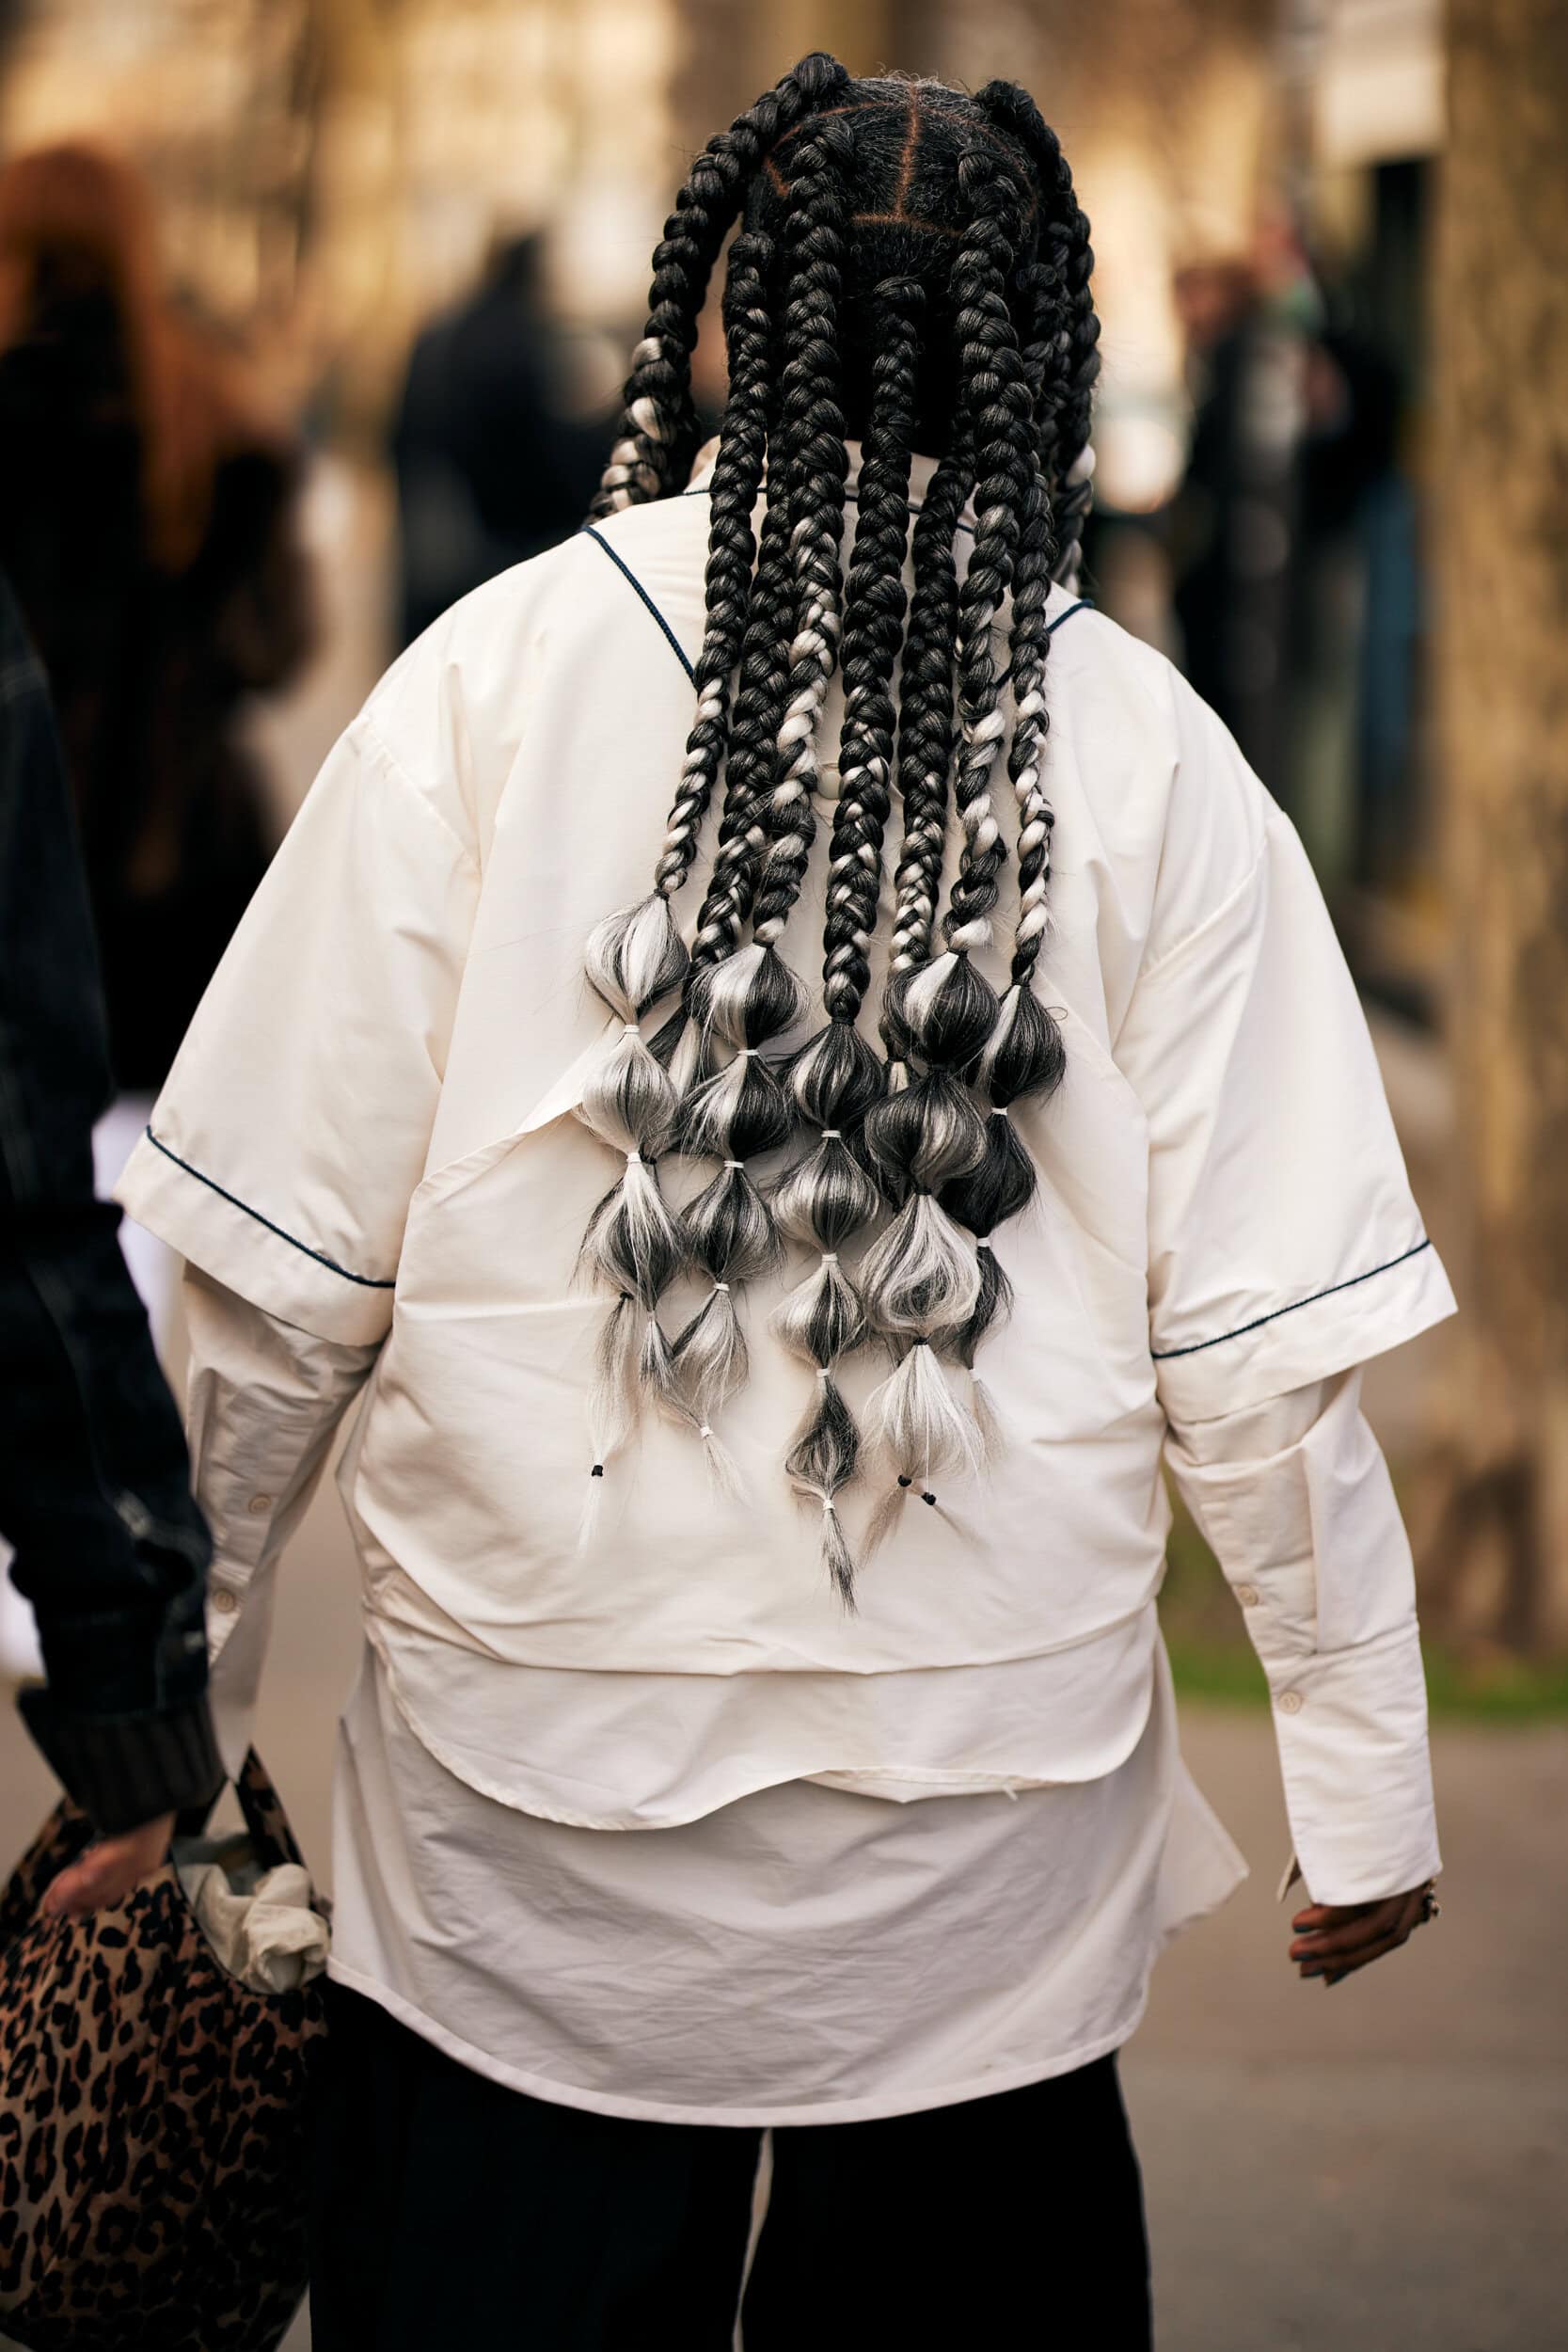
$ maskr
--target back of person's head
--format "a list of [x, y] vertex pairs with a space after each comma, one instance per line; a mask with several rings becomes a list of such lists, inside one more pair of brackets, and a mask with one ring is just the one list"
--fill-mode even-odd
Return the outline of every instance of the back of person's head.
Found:
[[[775, 1327], [816, 1374], [816, 1398], [787, 1458], [790, 1477], [822, 1506], [826, 1556], [847, 1598], [853, 1573], [834, 1499], [857, 1470], [860, 1435], [832, 1373], [841, 1354], [874, 1336], [898, 1359], [877, 1409], [898, 1495], [975, 1465], [995, 1424], [980, 1391], [962, 1397], [937, 1359], [966, 1368], [1010, 1295], [990, 1237], [1033, 1197], [1037, 1172], [1006, 1113], [1060, 1083], [1065, 1058], [1056, 1023], [1036, 994], [1053, 818], [1043, 789], [1048, 598], [1054, 575], [1070, 570], [1088, 486], [1087, 436], [1098, 359], [1088, 229], [1058, 143], [1023, 90], [995, 82], [973, 96], [927, 82], [852, 79], [822, 55], [808, 57], [698, 157], [656, 253], [652, 302], [596, 515], [682, 491], [698, 438], [689, 364], [709, 277], [733, 226], [723, 305], [730, 382], [715, 470], [697, 711], [650, 896], [599, 927], [587, 949], [592, 981], [625, 1024], [590, 1091], [584, 1113], [628, 1164], [588, 1228], [588, 1259], [615, 1293], [597, 1397], [597, 1478], [646, 1395], [694, 1428], [723, 1475], [715, 1415], [747, 1375], [735, 1288], [776, 1261], [782, 1232], [821, 1252], [817, 1269], [783, 1302]], [[803, 1010], [802, 986], [779, 952], [816, 834], [816, 732], [831, 675], [841, 662], [846, 698], [823, 942], [825, 1026], [782, 1067], [762, 1056]], [[1000, 996], [973, 958], [989, 944], [1008, 846], [993, 807], [992, 775], [1004, 749], [1007, 683], [1019, 908]], [[903, 818], [879, 1054], [858, 1025], [871, 975], [884, 837], [895, 784]], [[682, 1220], [671, 1216], [648, 1164], [670, 1144], [722, 1164]], [[673, 917], [721, 773], [724, 787], [714, 864], [689, 957]], [[660, 1295], [683, 1263], [712, 1280], [710, 1298], [672, 1344], [657, 1317]], [[769, 1198], [745, 1166], [803, 1130], [811, 1140]], [[849, 437], [864, 441], [852, 553], [841, 574]], [[905, 599], [911, 457], [940, 459], [912, 528], [912, 597]], [[649, 1047], [636, 1031], [641, 1015], [679, 986], [682, 1009]], [[894, 1216], [850, 1279], [839, 1252], [886, 1207]], [[950, 804], [962, 831], [957, 877], [939, 910]], [[992, 651], [992, 626], [1010, 596], [1010, 667], [1006, 682]], [[974, 548], [960, 583], [955, 539], [973, 497]], [[757, 544], [751, 518], [765, 484], [768, 511]]]
[[22, 343], [46, 342], [78, 365], [91, 392], [112, 392], [137, 437], [144, 531], [149, 557], [164, 571], [182, 571], [198, 553], [210, 520], [215, 474], [223, 460], [261, 435], [216, 340], [176, 315], [162, 285], [153, 207], [144, 178], [129, 162], [86, 144], [63, 143], [20, 154], [0, 170], [0, 358]]

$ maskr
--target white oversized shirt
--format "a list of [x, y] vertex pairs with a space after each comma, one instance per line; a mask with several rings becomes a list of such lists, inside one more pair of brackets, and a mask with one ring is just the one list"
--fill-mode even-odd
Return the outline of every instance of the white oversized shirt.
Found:
[[[1166, 1438], [1354, 1365], [1449, 1312], [1451, 1296], [1410, 1195], [1362, 1015], [1301, 847], [1219, 724], [1158, 655], [1059, 596], [1049, 673], [1053, 922], [1039, 985], [1062, 1021], [1069, 1072], [1056, 1098], [1015, 1114], [1042, 1179], [1037, 1205], [996, 1236], [1017, 1302], [981, 1358], [1008, 1437], [988, 1478], [906, 1514], [845, 1617], [821, 1575], [816, 1518], [794, 1502], [779, 1467], [808, 1384], [765, 1331], [777, 1283], [750, 1293], [752, 1376], [723, 1420], [747, 1495], [720, 1498], [683, 1433], [651, 1422], [635, 1453], [614, 1457], [593, 1545], [578, 1544], [589, 1455], [583, 1414], [603, 1305], [573, 1279], [582, 1227], [617, 1161], [571, 1114], [610, 1023], [581, 975], [592, 925], [648, 885], [690, 718], [708, 514], [702, 472], [689, 496], [626, 513], [467, 597], [396, 664], [326, 765], [209, 992], [120, 1189], [126, 1207], [206, 1272], [273, 1316], [329, 1342], [381, 1343], [342, 1477], [363, 1569], [367, 1626], [401, 1714], [441, 1765], [491, 1801], [569, 1825], [677, 1825], [758, 1789], [815, 1776], [887, 1794], [1094, 1781], [1131, 1756], [1148, 1716], [1167, 1509], [1159, 1466]], [[1354, 1899], [1432, 1842], [1408, 1809], [1426, 1757], [1407, 1555], [1352, 1561], [1342, 1590], [1322, 1591], [1275, 1701], [1313, 1791], [1372, 1714], [1355, 1763], [1362, 1829], [1312, 1887], [1321, 1899]], [[820, 969], [825, 826], [784, 948], [803, 976]], [[1299, 1527], [1267, 1529], [1259, 1578], [1280, 1586], [1304, 1576]], [[641, 1716], [602, 1701], [618, 1677], [679, 1687], [681, 1707]], [[844, 1389], [857, 1410], [883, 1369], [863, 1356], [845, 1365]], [[844, 1513], [851, 1541], [889, 1474], [884, 1468]], [[677, 909], [691, 928], [709, 845]], [[1222, 1561], [1232, 1542], [1221, 1493], [1212, 1513]], [[677, 1200], [705, 1171], [667, 1167]], [[560, 1703], [524, 1708], [549, 1676]]]
[[[442, 1767], [409, 1725], [369, 1644], [341, 1724], [334, 1795], [332, 1973], [467, 2066], [510, 2088], [616, 2116], [728, 2124], [865, 2120], [975, 2097], [1078, 2067], [1128, 2040], [1143, 2011], [1153, 1961], [1173, 1933], [1226, 1899], [1243, 1865], [1180, 1761], [1168, 1669], [1156, 1644], [1149, 1715], [1129, 1757], [1101, 1777], [1020, 1792], [967, 1790], [935, 1802], [928, 1784], [865, 1794], [788, 1780], [657, 1833], [626, 1836], [564, 1825], [497, 1804]], [[277, 1567], [340, 1417], [365, 1382], [375, 1349], [320, 1341], [264, 1314], [193, 1269], [186, 1283], [193, 1476], [215, 1542], [214, 1708], [223, 1754], [237, 1759], [247, 1745]], [[1203, 1470], [1223, 1478], [1231, 1517], [1292, 1537], [1236, 1592], [1280, 1691], [1316, 1640], [1312, 1587], [1406, 1548], [1397, 1508], [1350, 1372], [1202, 1425]], [[1309, 1889], [1354, 1852], [1364, 1892], [1391, 1891], [1437, 1868], [1420, 1715], [1420, 1675], [1412, 1629], [1399, 1651], [1312, 1709], [1322, 1774], [1314, 1788], [1291, 1747], [1291, 1815], [1306, 1844]], [[700, 1756], [714, 1726], [686, 1720], [690, 1678], [517, 1670], [518, 1713], [584, 1745]], [[1367, 1756], [1390, 1738], [1407, 1771], [1402, 1792], [1383, 1761], [1370, 1839], [1359, 1788]], [[1305, 1525], [1297, 1503], [1311, 1489], [1335, 1502]], [[778, 1681], [751, 1687], [764, 1712]]]

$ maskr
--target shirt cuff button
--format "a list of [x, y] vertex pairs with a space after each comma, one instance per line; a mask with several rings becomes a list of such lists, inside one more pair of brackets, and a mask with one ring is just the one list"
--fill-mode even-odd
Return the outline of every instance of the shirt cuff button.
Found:
[[269, 1494], [259, 1493], [251, 1496], [246, 1502], [246, 1511], [253, 1516], [261, 1516], [272, 1508], [273, 1499]]
[[1294, 1715], [1300, 1712], [1304, 1705], [1303, 1693], [1295, 1690], [1289, 1690], [1278, 1695], [1277, 1704], [1279, 1711], [1288, 1715]]
[[1249, 1609], [1257, 1605], [1260, 1597], [1259, 1588], [1253, 1583], [1245, 1582], [1237, 1585], [1235, 1589], [1236, 1598], [1242, 1607]]
[[216, 1588], [210, 1596], [212, 1609], [219, 1614], [226, 1615], [233, 1613], [239, 1605], [237, 1594], [226, 1588]]

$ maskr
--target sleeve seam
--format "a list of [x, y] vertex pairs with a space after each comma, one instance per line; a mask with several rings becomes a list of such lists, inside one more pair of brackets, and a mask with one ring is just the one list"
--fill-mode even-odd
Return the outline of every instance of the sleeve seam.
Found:
[[1159, 1362], [1201, 1352], [1254, 1331], [1284, 1316], [1390, 1271], [1433, 1247], [1430, 1237], [1425, 1237], [1391, 1260], [1286, 1305], [1240, 1327], [1209, 1339], [1168, 1350], [1150, 1349], [1151, 1359]]
[[357, 1286], [379, 1289], [396, 1289], [396, 1278], [372, 1278], [345, 1268], [321, 1251], [301, 1241], [267, 1216], [222, 1186], [216, 1181], [181, 1157], [154, 1133], [150, 1124], [145, 1131], [149, 1143], [174, 1165], [300, 1253], [343, 1279]]

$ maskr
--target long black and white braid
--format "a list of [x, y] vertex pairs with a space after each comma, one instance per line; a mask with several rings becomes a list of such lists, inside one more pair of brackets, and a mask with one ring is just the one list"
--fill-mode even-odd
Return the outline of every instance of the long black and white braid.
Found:
[[965, 839], [942, 926], [945, 952], [891, 983], [886, 1015], [900, 1061], [924, 1066], [911, 1086], [878, 1107], [867, 1122], [867, 1143], [905, 1203], [862, 1263], [863, 1290], [873, 1325], [906, 1352], [876, 1399], [880, 1438], [899, 1478], [931, 1494], [938, 1479], [976, 1470], [983, 1453], [982, 1432], [941, 1370], [938, 1355], [951, 1353], [980, 1295], [981, 1269], [974, 1243], [942, 1205], [940, 1194], [983, 1162], [985, 1127], [964, 1081], [996, 1026], [1000, 1009], [995, 992], [972, 959], [989, 941], [1005, 848], [991, 796], [991, 776], [1005, 726], [992, 644], [993, 624], [1011, 583], [1022, 513], [1034, 469], [1034, 404], [1006, 296], [1020, 230], [1018, 185], [990, 147], [975, 145], [958, 162], [960, 187], [973, 209], [952, 273], [964, 407], [972, 421], [976, 469], [976, 541], [958, 596], [957, 652], [960, 733], [954, 795]]
[[621, 423], [590, 513], [597, 520], [629, 504], [657, 500], [683, 488], [700, 431], [691, 391], [691, 358], [709, 278], [755, 173], [781, 136], [842, 88], [848, 76], [838, 61], [821, 52], [807, 56], [712, 140], [694, 162], [655, 252], [649, 312], [624, 392]]
[[1039, 391], [1040, 453], [1052, 504], [1056, 548], [1053, 578], [1076, 588], [1083, 529], [1092, 500], [1094, 453], [1089, 440], [1094, 392], [1101, 370], [1100, 326], [1092, 293], [1094, 260], [1089, 223], [1078, 201], [1071, 172], [1057, 137], [1028, 93], [1015, 84], [995, 80], [978, 92], [975, 103], [1002, 132], [1017, 140], [1030, 156], [1041, 189], [1042, 224], [1051, 251], [1052, 308], [1057, 311], [1036, 379]]
[[[1049, 725], [1044, 679], [1051, 639], [1046, 605], [1058, 564], [1053, 508], [1053, 480], [1065, 483], [1086, 440], [1090, 397], [1098, 364], [1098, 323], [1084, 314], [1088, 231], [1057, 142], [1024, 94], [1002, 84], [998, 119], [1027, 141], [1040, 172], [1045, 200], [1041, 260], [1022, 275], [1021, 288], [1029, 319], [1022, 356], [1025, 381], [1035, 387], [1037, 460], [1023, 513], [1013, 581], [1010, 669], [1015, 716], [1007, 767], [1017, 804], [1017, 850], [1020, 901], [1009, 975], [997, 1023], [974, 1071], [974, 1083], [989, 1100], [985, 1158], [943, 1195], [948, 1211], [976, 1236], [982, 1279], [976, 1304], [956, 1338], [957, 1354], [973, 1374], [979, 1343], [1011, 1301], [1011, 1286], [993, 1246], [996, 1230], [1027, 1208], [1038, 1186], [1035, 1166], [1009, 1116], [1019, 1101], [1049, 1097], [1066, 1073], [1065, 1050], [1058, 1025], [1032, 990], [1045, 934], [1053, 814], [1042, 782]], [[982, 1426], [994, 1436], [995, 1410], [977, 1378], [973, 1391]]]
[[815, 834], [816, 725], [836, 658], [840, 601], [839, 551], [847, 459], [836, 395], [838, 318], [847, 222], [842, 126], [808, 126], [793, 150], [794, 199], [784, 242], [786, 286], [781, 331], [791, 355], [783, 373], [781, 424], [797, 609], [784, 708], [775, 738], [773, 780], [765, 813], [767, 845], [752, 904], [752, 942], [692, 968], [688, 1013], [705, 1044], [732, 1049], [730, 1062], [699, 1084], [681, 1105], [682, 1150], [721, 1161], [720, 1171], [688, 1209], [683, 1225], [691, 1257], [715, 1285], [709, 1300], [681, 1342], [682, 1366], [705, 1425], [745, 1373], [744, 1342], [734, 1309], [733, 1288], [771, 1264], [780, 1248], [775, 1219], [745, 1163], [785, 1144], [794, 1127], [793, 1103], [763, 1050], [802, 1016], [805, 992], [779, 951], [779, 940], [800, 890]]
[[852, 1606], [854, 1564], [836, 1509], [836, 1497], [856, 1474], [861, 1433], [833, 1376], [836, 1364], [866, 1333], [862, 1301], [841, 1255], [880, 1209], [880, 1193], [863, 1165], [859, 1133], [865, 1114], [885, 1091], [884, 1065], [856, 1026], [870, 979], [869, 951], [880, 898], [883, 839], [890, 811], [896, 720], [893, 688], [903, 635], [916, 369], [924, 310], [924, 291], [916, 281], [891, 278], [874, 288], [870, 305], [874, 348], [868, 417], [858, 491], [859, 510], [847, 579], [842, 663], [845, 691], [839, 781], [829, 857], [824, 956], [825, 1025], [794, 1058], [787, 1081], [801, 1117], [820, 1132], [774, 1193], [774, 1214], [785, 1233], [820, 1252], [819, 1263], [777, 1309], [772, 1327], [815, 1372], [817, 1391], [785, 1462], [797, 1489], [823, 1505], [823, 1550], [836, 1590]]
[[[697, 708], [649, 898], [597, 926], [585, 951], [590, 980], [623, 1024], [585, 1085], [578, 1114], [602, 1139], [626, 1155], [626, 1174], [596, 1207], [584, 1241], [584, 1262], [618, 1294], [601, 1342], [598, 1377], [591, 1399], [592, 1480], [602, 1483], [607, 1459], [635, 1427], [641, 1396], [647, 1395], [678, 1420], [702, 1427], [682, 1388], [658, 1314], [659, 1299], [686, 1260], [688, 1243], [663, 1199], [654, 1165], [673, 1136], [679, 1105], [676, 1086], [640, 1035], [645, 1010], [683, 981], [689, 963], [670, 906], [690, 870], [722, 752], [731, 674], [740, 640], [753, 550], [752, 516], [765, 458], [770, 324], [761, 292], [772, 250], [766, 237], [738, 237], [732, 251], [726, 303], [733, 376], [714, 485], [705, 641], [695, 668]], [[705, 1430], [711, 1462], [724, 1462]]]

